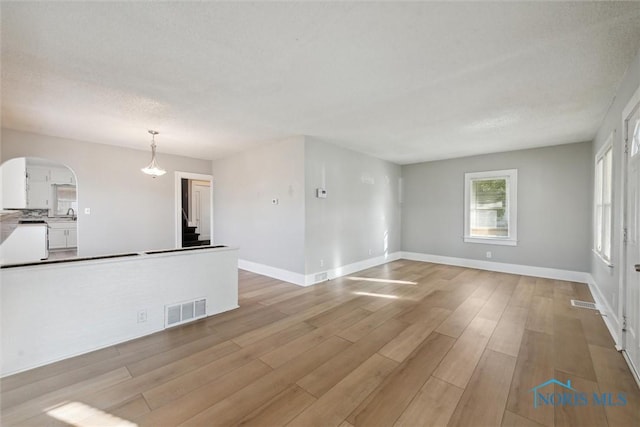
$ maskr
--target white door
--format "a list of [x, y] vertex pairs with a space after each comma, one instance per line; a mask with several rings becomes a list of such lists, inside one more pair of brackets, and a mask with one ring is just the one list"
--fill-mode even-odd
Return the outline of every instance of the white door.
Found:
[[192, 186], [192, 217], [191, 219], [197, 227], [196, 232], [200, 234], [199, 239], [202, 240], [210, 240], [211, 238], [210, 222], [211, 216], [210, 205], [211, 207], [210, 187], [195, 182]]
[[628, 147], [626, 198], [626, 210], [625, 214], [627, 231], [626, 260], [626, 272], [625, 289], [622, 302], [626, 319], [626, 331], [623, 335], [623, 346], [635, 368], [636, 372], [640, 372], [640, 102], [636, 100], [635, 105], [631, 104], [625, 111], [629, 111], [625, 116], [624, 136]]

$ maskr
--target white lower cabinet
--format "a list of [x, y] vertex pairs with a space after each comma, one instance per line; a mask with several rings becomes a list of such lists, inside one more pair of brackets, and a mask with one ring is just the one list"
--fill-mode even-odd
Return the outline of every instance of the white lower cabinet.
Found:
[[64, 222], [62, 223], [49, 223], [49, 250], [58, 249], [73, 248], [77, 246], [77, 230], [75, 222], [71, 223]]

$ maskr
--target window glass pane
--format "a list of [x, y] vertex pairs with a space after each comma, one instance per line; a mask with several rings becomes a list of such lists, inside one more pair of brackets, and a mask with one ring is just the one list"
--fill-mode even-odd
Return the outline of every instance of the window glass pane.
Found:
[[508, 214], [508, 181], [505, 177], [501, 179], [484, 179], [472, 180], [471, 185], [470, 224], [470, 236], [495, 237], [509, 237]]
[[628, 125], [634, 129], [632, 134], [631, 155], [634, 156], [640, 151], [640, 119], [637, 119], [634, 124], [630, 123]]
[[603, 217], [604, 215], [603, 224], [604, 228], [603, 235], [603, 240], [602, 255], [606, 260], [610, 260], [611, 254], [611, 205], [606, 205], [603, 210]]
[[611, 202], [611, 183], [612, 161], [612, 151], [610, 148], [604, 156], [604, 169], [603, 174], [604, 172], [603, 183], [603, 194], [602, 201], [606, 204]]

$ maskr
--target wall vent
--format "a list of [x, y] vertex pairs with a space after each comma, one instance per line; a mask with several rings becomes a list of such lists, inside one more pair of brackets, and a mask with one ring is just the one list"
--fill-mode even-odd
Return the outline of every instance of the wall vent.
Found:
[[206, 298], [199, 298], [199, 299], [165, 306], [165, 328], [175, 326], [189, 322], [206, 316]]
[[598, 306], [595, 303], [577, 300], [572, 299], [571, 301], [571, 305], [575, 307], [590, 309], [595, 310], [599, 310]]
[[327, 272], [322, 272], [324, 273], [319, 273], [315, 274], [314, 278], [314, 282], [319, 282], [328, 280], [328, 276]]

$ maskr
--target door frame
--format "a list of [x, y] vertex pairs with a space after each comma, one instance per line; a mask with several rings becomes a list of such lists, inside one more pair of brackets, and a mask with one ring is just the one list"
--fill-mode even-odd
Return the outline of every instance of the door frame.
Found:
[[635, 106], [640, 103], [640, 85], [622, 110], [621, 125], [621, 138], [622, 162], [621, 173], [622, 189], [620, 197], [621, 201], [621, 210], [620, 215], [622, 227], [620, 229], [620, 267], [618, 310], [619, 320], [619, 334], [620, 340], [619, 344], [622, 353], [637, 383], [640, 387], [640, 375], [635, 369], [640, 367], [636, 367], [627, 354], [627, 335], [625, 329], [625, 322], [627, 310], [627, 273], [628, 269], [627, 260], [627, 246], [625, 240], [625, 230], [628, 229], [627, 206], [628, 199], [627, 195], [628, 187], [628, 164], [631, 148], [628, 139], [628, 119], [633, 111]]
[[182, 248], [182, 207], [181, 209], [182, 199], [181, 180], [186, 179], [208, 181], [210, 190], [210, 223], [211, 245], [214, 241], [214, 236], [213, 203], [213, 175], [177, 171], [175, 173], [175, 197], [174, 212], [175, 234], [175, 248]]

